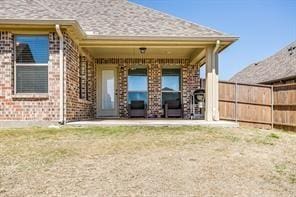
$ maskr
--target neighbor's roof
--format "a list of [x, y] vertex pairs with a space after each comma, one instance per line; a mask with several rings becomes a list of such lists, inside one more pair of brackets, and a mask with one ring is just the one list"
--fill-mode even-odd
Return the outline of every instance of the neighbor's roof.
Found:
[[243, 83], [264, 83], [281, 80], [282, 79], [287, 79], [292, 77], [296, 77], [296, 41], [295, 41], [272, 56], [264, 60], [250, 65], [238, 73], [233, 76], [230, 81], [234, 82]]
[[1, 0], [0, 19], [23, 20], [74, 20], [78, 22], [84, 32], [89, 36], [124, 37], [133, 37], [137, 36], [144, 37], [159, 37], [206, 38], [236, 38], [226, 34], [200, 25], [189, 22], [167, 14], [151, 9], [129, 2], [126, 0], [83, 0], [79, 1], [75, 0]]

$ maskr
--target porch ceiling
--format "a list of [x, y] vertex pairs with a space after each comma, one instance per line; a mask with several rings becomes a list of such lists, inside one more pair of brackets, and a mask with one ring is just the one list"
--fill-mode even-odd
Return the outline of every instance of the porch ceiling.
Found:
[[199, 49], [193, 48], [151, 48], [147, 47], [145, 54], [141, 54], [138, 47], [130, 48], [123, 47], [121, 48], [113, 48], [92, 47], [87, 49], [91, 54], [93, 57], [98, 58], [115, 58], [113, 57], [120, 58], [186, 58], [190, 59], [192, 55], [193, 55], [202, 51], [202, 48], [197, 48]]
[[[133, 38], [135, 39], [116, 39], [118, 40], [111, 39], [105, 39], [97, 40], [85, 39], [79, 40], [79, 47], [88, 50], [94, 58], [175, 58], [173, 59], [184, 58], [189, 59], [191, 64], [200, 64], [201, 67], [204, 63], [206, 54], [205, 52], [207, 47], [215, 45], [218, 39], [210, 39], [188, 40], [177, 40], [167, 39], [163, 38], [162, 40], [149, 40], [143, 38], [141, 39]], [[225, 39], [220, 41], [220, 46], [217, 52], [221, 52], [234, 41]], [[141, 47], [145, 47], [148, 49], [144, 55], [140, 53], [139, 48]]]

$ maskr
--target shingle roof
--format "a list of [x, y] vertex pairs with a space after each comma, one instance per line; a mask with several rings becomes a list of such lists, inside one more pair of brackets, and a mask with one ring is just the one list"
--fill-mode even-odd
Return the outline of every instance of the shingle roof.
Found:
[[44, 7], [39, 5], [39, 4], [32, 0], [0, 0], [1, 9], [0, 10], [0, 18], [3, 19], [33, 19], [37, 20], [42, 19], [59, 19], [59, 17], [57, 17], [55, 13], [50, 12], [47, 8]]
[[18, 19], [37, 20], [62, 19], [60, 20], [71, 19], [76, 20], [87, 35], [93, 35], [113, 37], [129, 37], [133, 36], [162, 37], [186, 37], [190, 38], [211, 37], [233, 37], [226, 34], [200, 25], [189, 22], [167, 14], [151, 9], [129, 2], [126, 0], [82, 0], [78, 1], [74, 0], [1, 0], [0, 19]]
[[296, 76], [296, 41], [295, 41], [275, 54], [262, 61], [250, 65], [238, 73], [233, 76], [230, 81], [234, 82], [245, 83], [260, 83], [269, 82]]

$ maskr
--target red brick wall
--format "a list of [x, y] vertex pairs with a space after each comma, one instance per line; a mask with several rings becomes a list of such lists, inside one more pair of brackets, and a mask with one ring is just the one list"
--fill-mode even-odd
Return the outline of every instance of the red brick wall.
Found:
[[162, 97], [161, 90], [161, 79], [162, 71], [161, 73], [162, 67], [161, 69], [161, 64], [155, 63], [150, 63], [152, 64], [148, 64], [147, 69], [148, 67], [148, 107], [147, 116], [150, 117], [155, 118], [159, 118], [161, 117], [163, 113], [161, 101], [161, 95]]
[[182, 95], [183, 105], [184, 117], [185, 119], [189, 119], [191, 114], [190, 110], [191, 96], [192, 91], [196, 90], [199, 86], [200, 79], [200, 75], [199, 70], [197, 65], [189, 65], [188, 62], [182, 66]]
[[123, 61], [119, 63], [118, 76], [118, 100], [119, 116], [123, 118], [127, 118], [128, 116], [128, 104], [127, 97], [128, 99], [127, 92], [128, 70], [130, 65], [126, 64]]
[[48, 72], [49, 82], [48, 97], [36, 98], [29, 97], [23, 98], [19, 97], [15, 97], [14, 92], [14, 77], [13, 73], [14, 67], [14, 37], [12, 33], [3, 31], [0, 34], [0, 120], [35, 120], [58, 121], [59, 109], [59, 70], [58, 51], [59, 49], [58, 38], [55, 33], [49, 33], [49, 59]]
[[[95, 116], [95, 105], [96, 101], [95, 96], [96, 89], [95, 88], [95, 68], [93, 60], [88, 53], [87, 56], [83, 56], [83, 54], [80, 54], [78, 47], [74, 42], [69, 36], [68, 34], [65, 34], [65, 49], [66, 81], [66, 121], [93, 119]], [[79, 90], [79, 56], [81, 56], [81, 63], [84, 64], [88, 63], [88, 72], [87, 70], [88, 78], [88, 100], [84, 99], [80, 99]]]
[[[26, 96], [14, 95], [14, 35], [10, 32], [0, 32], [0, 120], [34, 120], [57, 121], [59, 120], [59, 97], [60, 93], [59, 78], [59, 38], [57, 34], [53, 32], [49, 33], [49, 53], [48, 76], [48, 95], [40, 97], [41, 96], [37, 94]], [[88, 91], [89, 97], [88, 101], [79, 98], [79, 51], [77, 46], [67, 33], [64, 33], [65, 38], [64, 42], [65, 46], [64, 51], [65, 77], [65, 92], [66, 100], [65, 111], [66, 121], [95, 118], [95, 72], [94, 61], [88, 54], [87, 58], [83, 56], [83, 61], [88, 61]]]

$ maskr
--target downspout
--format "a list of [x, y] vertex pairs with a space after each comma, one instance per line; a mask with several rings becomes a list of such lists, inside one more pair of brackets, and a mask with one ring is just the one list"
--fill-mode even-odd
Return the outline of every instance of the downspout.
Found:
[[[216, 57], [216, 53], [217, 53], [220, 46], [220, 40], [217, 40], [216, 43], [216, 45], [213, 51], [214, 59], [215, 60], [213, 68], [213, 72], [215, 80], [212, 80], [212, 85], [213, 87], [218, 86], [219, 86], [218, 78], [217, 74], [218, 76], [218, 71], [216, 71], [217, 67], [217, 61], [218, 61]], [[217, 107], [219, 107], [215, 105], [214, 105], [213, 110], [213, 120], [217, 121], [218, 119], [219, 121], [218, 114], [217, 115], [218, 111]], [[213, 90], [212, 95], [215, 95], [214, 100], [219, 99], [218, 96], [219, 98], [218, 94], [220, 94], [216, 91], [218, 87], [211, 89]], [[219, 103], [217, 104], [219, 105]]]
[[220, 40], [217, 40], [216, 43], [216, 45], [213, 52], [215, 54], [218, 50], [220, 46]]
[[64, 119], [64, 50], [63, 52], [64, 46], [64, 38], [60, 28], [60, 25], [56, 24], [56, 31], [59, 37], [59, 62], [60, 74], [59, 72], [60, 78], [60, 103], [59, 118], [59, 122], [60, 124], [64, 124], [65, 120]]

